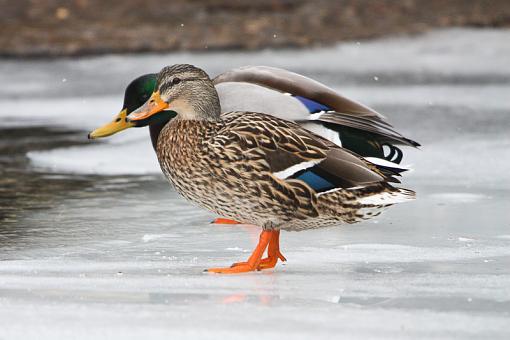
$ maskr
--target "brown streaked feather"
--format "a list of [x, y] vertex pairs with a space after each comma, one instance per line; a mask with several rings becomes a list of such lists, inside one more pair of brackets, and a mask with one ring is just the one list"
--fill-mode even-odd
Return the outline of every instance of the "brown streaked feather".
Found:
[[333, 182], [337, 187], [348, 188], [368, 185], [385, 181], [385, 177], [378, 173], [377, 169], [370, 168], [366, 162], [341, 148], [336, 147], [329, 150], [327, 157], [324, 161], [317, 165], [318, 168], [329, 174], [328, 179], [334, 178]]
[[237, 138], [226, 138], [230, 140], [237, 139], [242, 149], [247, 150], [253, 148], [259, 148], [264, 151], [263, 156], [269, 165], [271, 172], [275, 173], [304, 162], [314, 162], [319, 170], [327, 175], [331, 182], [339, 187], [347, 188], [383, 182], [390, 182], [389, 177], [385, 175], [373, 165], [348, 150], [344, 149], [325, 139], [303, 129], [294, 123], [275, 118], [265, 114], [245, 112], [233, 112], [222, 115], [228, 122], [228, 129], [220, 130], [217, 134], [235, 134]]
[[243, 151], [259, 148], [263, 152], [263, 156], [269, 165], [271, 172], [278, 172], [300, 163], [310, 161], [314, 161], [318, 162], [326, 158], [328, 147], [321, 141], [313, 138], [310, 134], [293, 123], [277, 119], [269, 115], [256, 113], [240, 112], [231, 112], [223, 115], [222, 118], [228, 122], [228, 128], [218, 131], [218, 139], [222, 134], [231, 135], [225, 139], [233, 141], [236, 140]]

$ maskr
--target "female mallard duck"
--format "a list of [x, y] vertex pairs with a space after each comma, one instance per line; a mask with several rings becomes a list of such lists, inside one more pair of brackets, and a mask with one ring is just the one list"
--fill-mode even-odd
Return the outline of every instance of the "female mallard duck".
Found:
[[[212, 81], [204, 71], [191, 65], [174, 65], [163, 69], [158, 75], [156, 90], [144, 105], [129, 115], [128, 120], [133, 123], [149, 121], [159, 113], [171, 113], [177, 117], [164, 125], [157, 138], [156, 151], [163, 172], [179, 193], [188, 199], [211, 211], [234, 220], [263, 227], [259, 243], [247, 262], [237, 263], [227, 268], [213, 268], [208, 271], [220, 273], [238, 273], [274, 267], [278, 259], [284, 259], [279, 250], [279, 230], [301, 230], [324, 227], [342, 223], [354, 223], [378, 215], [383, 208], [414, 197], [414, 192], [393, 187], [388, 183], [394, 180], [391, 175], [366, 160], [326, 139], [302, 128], [298, 124], [261, 113], [238, 111], [221, 114], [220, 99]], [[261, 259], [267, 247], [269, 257]]]

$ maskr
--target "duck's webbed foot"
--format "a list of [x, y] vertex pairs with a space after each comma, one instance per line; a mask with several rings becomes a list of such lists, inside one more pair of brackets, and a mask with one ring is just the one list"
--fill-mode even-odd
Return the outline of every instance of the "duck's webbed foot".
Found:
[[[260, 239], [258, 244], [248, 261], [235, 263], [231, 267], [225, 268], [211, 268], [205, 271], [210, 272], [226, 274], [233, 274], [265, 269], [274, 268], [278, 260], [287, 261], [281, 253], [279, 249], [279, 230], [264, 230], [260, 235]], [[268, 248], [268, 257], [262, 259], [262, 256], [266, 248]]]
[[219, 217], [221, 218], [217, 218], [212, 221], [211, 224], [241, 224], [241, 223], [234, 220], [229, 219]]

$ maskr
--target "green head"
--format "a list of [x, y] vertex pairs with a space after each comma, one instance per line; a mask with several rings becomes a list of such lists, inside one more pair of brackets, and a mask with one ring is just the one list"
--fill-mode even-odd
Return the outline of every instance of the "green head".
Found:
[[164, 111], [157, 115], [152, 116], [146, 119], [134, 122], [128, 121], [127, 116], [132, 112], [144, 104], [151, 96], [155, 89], [157, 81], [157, 74], [150, 74], [146, 74], [136, 78], [126, 87], [125, 92], [122, 110], [116, 115], [112, 121], [96, 129], [88, 135], [89, 139], [93, 139], [97, 138], [106, 137], [131, 127], [143, 127], [158, 122], [165, 122], [176, 116], [172, 111]]
[[154, 90], [156, 86], [157, 78], [157, 74], [150, 73], [140, 76], [131, 81], [125, 90], [123, 108], [127, 111], [127, 115], [139, 107], [143, 105], [150, 97]]

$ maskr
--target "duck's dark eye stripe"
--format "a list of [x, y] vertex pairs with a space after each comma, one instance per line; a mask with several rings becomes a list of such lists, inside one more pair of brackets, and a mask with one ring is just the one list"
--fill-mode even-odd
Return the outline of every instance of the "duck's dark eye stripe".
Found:
[[118, 122], [122, 119], [120, 118], [118, 118], [114, 121], [117, 122]]
[[160, 92], [164, 92], [170, 88], [174, 85], [178, 84], [182, 82], [192, 81], [203, 80], [207, 80], [209, 79], [195, 77], [193, 78], [188, 78], [184, 79], [178, 78], [172, 78], [174, 79], [170, 82], [165, 83], [160, 86], [159, 89]]
[[171, 84], [165, 83], [167, 84], [163, 84], [160, 88], [159, 90], [163, 93], [164, 92], [173, 86], [171, 85], [173, 84]]

